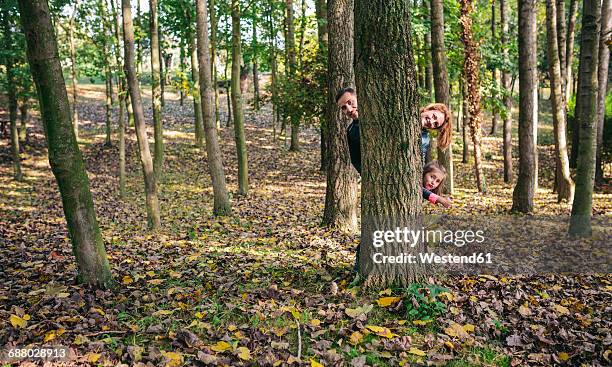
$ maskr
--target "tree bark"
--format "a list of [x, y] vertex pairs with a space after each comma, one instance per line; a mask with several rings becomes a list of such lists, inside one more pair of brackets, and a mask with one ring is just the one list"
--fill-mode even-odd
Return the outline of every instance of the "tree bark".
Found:
[[127, 77], [127, 81], [133, 113], [137, 139], [140, 153], [141, 164], [143, 172], [145, 188], [148, 228], [156, 230], [161, 226], [160, 213], [157, 191], [157, 185], [147, 135], [139, 84], [136, 73], [135, 63], [134, 32], [130, 0], [122, 0], [122, 6], [124, 37], [125, 73]]
[[71, 113], [59, 58], [57, 42], [54, 33], [47, 1], [41, 0], [19, 0], [21, 19], [26, 38], [28, 59], [38, 94], [43, 125], [48, 147], [49, 163], [58, 184], [71, 241], [78, 268], [78, 281], [100, 287], [110, 286], [112, 280], [104, 244], [96, 218], [93, 201], [83, 160], [79, 150], [71, 121]]
[[164, 158], [163, 133], [161, 111], [161, 93], [160, 56], [160, 52], [158, 32], [158, 0], [150, 0], [150, 19], [149, 19], [151, 42], [151, 62], [152, 84], [152, 103], [153, 115], [154, 137], [154, 170], [157, 182], [162, 176]]
[[591, 235], [591, 220], [596, 157], [597, 113], [598, 73], [600, 26], [601, 9], [599, 0], [584, 0], [583, 4], [579, 72], [578, 76], [580, 80], [577, 98], [581, 100], [580, 109], [576, 111], [577, 125], [580, 129], [578, 151], [575, 199], [572, 208], [569, 231], [570, 235], [574, 237], [587, 237]]
[[[575, 27], [577, 16], [578, 8], [580, 1], [578, 0], [571, 0], [570, 7], [570, 11], [568, 19], [568, 29], [567, 46], [566, 50], [567, 54], [566, 61], [567, 59], [567, 75], [568, 85], [566, 97], [566, 101], [570, 99], [572, 92], [575, 94], [577, 87], [577, 78], [574, 78], [572, 69], [574, 52], [573, 54], [575, 35]], [[576, 99], [573, 124], [572, 146], [570, 158], [570, 168], [576, 168], [576, 165], [578, 153], [578, 149], [579, 133], [580, 129], [577, 124], [577, 120], [576, 111], [578, 111], [579, 105], [579, 100], [577, 97]], [[574, 87], [570, 89], [570, 85]]]
[[[446, 53], [444, 42], [444, 23], [443, 0], [431, 0], [431, 58], [433, 61], [433, 74], [435, 94], [435, 101], [444, 104], [450, 108], [450, 89], [448, 77]], [[452, 139], [451, 144], [447, 149], [437, 149], [439, 163], [444, 166], [447, 172], [447, 182], [445, 186], [445, 193], [453, 194], [454, 190], [454, 183], [452, 147]], [[452, 123], [452, 117], [448, 120]]]
[[[491, 0], [491, 34], [493, 42], [497, 41], [496, 40], [496, 15], [495, 17], [496, 11], [496, 0]], [[499, 118], [499, 112], [497, 107], [493, 106], [492, 125], [490, 134], [493, 135], [497, 134], [497, 129]], [[498, 72], [497, 68], [493, 67], [492, 72], [493, 84], [497, 86], [498, 80]], [[496, 92], [494, 90], [492, 98], [497, 99], [498, 97]]]
[[602, 182], [604, 178], [602, 157], [603, 145], [603, 135], [605, 123], [605, 100], [608, 83], [608, 79], [610, 55], [610, 50], [608, 46], [612, 36], [612, 9], [610, 0], [603, 0], [601, 14], [601, 27], [599, 47], [598, 85], [597, 118], [597, 140], [596, 163], [596, 169], [595, 178], [596, 182]]
[[199, 76], [202, 106], [206, 143], [207, 159], [213, 187], [214, 201], [213, 213], [217, 216], [229, 215], [231, 212], [231, 206], [228, 195], [222, 158], [217, 136], [217, 129], [214, 122], [212, 103], [213, 89], [211, 83], [211, 71], [208, 35], [207, 16], [207, 5], [206, 0], [196, 0], [197, 39], [199, 70]]
[[570, 176], [566, 136], [566, 115], [563, 90], [562, 86], [563, 82], [560, 66], [559, 51], [557, 47], [561, 39], [557, 34], [557, 17], [556, 0], [546, 0], [546, 9], [547, 45], [549, 72], [551, 88], [551, 94], [552, 110], [555, 144], [555, 158], [557, 169], [557, 179], [556, 184], [558, 196], [558, 202], [565, 200], [571, 203], [573, 199], [574, 189], [574, 184]]
[[[424, 44], [425, 52], [423, 53], [425, 61], [425, 87], [428, 93], [429, 99], [430, 101], [434, 99], [434, 68], [432, 60], [433, 56], [432, 39], [432, 33], [434, 25], [432, 23], [430, 27], [425, 33], [424, 36]], [[430, 17], [431, 20], [433, 20], [431, 0], [424, 0], [423, 3], [425, 10], [425, 17]], [[447, 101], [446, 105], [449, 106]], [[443, 13], [442, 16], [443, 19]]]
[[513, 192], [513, 203], [512, 210], [525, 213], [533, 212], [534, 207], [534, 199], [537, 183], [537, 147], [536, 142], [538, 117], [538, 101], [537, 50], [536, 9], [536, 0], [519, 0], [518, 4], [519, 30], [518, 38], [519, 50], [519, 172], [517, 182]]
[[76, 47], [74, 34], [75, 30], [75, 20], [79, 4], [78, 0], [74, 4], [74, 8], [69, 21], [69, 38], [70, 48], [71, 70], [72, 94], [72, 120], [73, 126], [77, 140], [79, 136], [79, 118], [77, 106], [78, 86], [77, 77], [76, 54]]
[[194, 35], [190, 33], [189, 37], [191, 61], [192, 72], [193, 92], [194, 111], [195, 121], [195, 132], [196, 146], [200, 148], [204, 148], [204, 128], [202, 112], [202, 108], [199, 77], [199, 70], [197, 56], [197, 49]]
[[481, 142], [481, 122], [482, 118], [480, 100], [481, 102], [479, 74], [479, 54], [477, 49], [477, 45], [473, 38], [471, 14], [473, 9], [473, 0], [461, 0], [461, 15], [460, 19], [461, 29], [461, 38], [465, 48], [464, 67], [465, 78], [468, 91], [468, 101], [470, 134], [474, 148], [474, 156], [475, 160], [474, 164], [477, 188], [479, 192], [486, 192], [486, 184], [482, 165]]
[[467, 85], [465, 82], [465, 76], [462, 76], [461, 82], [462, 90], [462, 104], [463, 108], [462, 121], [462, 136], [463, 148], [462, 163], [468, 163], [469, 159], [469, 125], [470, 116], [469, 118], [468, 98], [468, 94]]
[[126, 171], [125, 138], [126, 131], [125, 116], [125, 106], [127, 103], [127, 92], [125, 74], [121, 69], [122, 62], [121, 64], [122, 57], [121, 53], [120, 40], [121, 19], [117, 11], [117, 7], [114, 0], [110, 0], [112, 15], [115, 21], [114, 23], [115, 45], [114, 43], [115, 50], [116, 64], [119, 68], [118, 97], [119, 104], [118, 125], [119, 172], [119, 195], [121, 199], [124, 199], [126, 195]]
[[240, 61], [242, 60], [240, 26], [240, 7], [239, 0], [232, 0], [232, 76], [231, 80], [232, 86], [231, 90], [232, 96], [232, 103], [234, 114], [234, 130], [238, 164], [238, 195], [248, 195], [248, 162], [247, 149], [245, 135], [244, 118], [242, 102], [242, 93], [240, 87]]
[[20, 120], [19, 139], [20, 143], [25, 143], [28, 141], [27, 128], [27, 123], [29, 119], [29, 110], [30, 108], [29, 97], [24, 97], [19, 107], [20, 113]]
[[352, 232], [358, 229], [357, 216], [357, 179], [352, 169], [346, 136], [347, 119], [336, 105], [335, 97], [336, 91], [343, 87], [354, 86], [355, 77], [353, 68], [354, 46], [352, 42], [345, 42], [353, 39], [354, 32], [353, 28], [354, 0], [329, 0], [327, 8], [330, 32], [329, 36], [327, 105], [326, 110], [328, 114], [325, 119], [328, 123], [327, 127], [328, 147], [327, 181], [323, 225], [330, 227], [335, 227], [348, 232]]
[[[288, 75], [292, 80], [295, 76], [297, 66], [295, 44], [294, 15], [293, 0], [286, 0], [286, 25], [287, 29], [286, 36], [286, 44], [288, 63]], [[292, 119], [291, 128], [291, 141], [289, 151], [299, 151], [299, 120], [295, 119]]]
[[211, 68], [212, 80], [214, 92], [214, 104], [215, 108], [214, 110], [215, 126], [220, 130], [220, 105], [219, 92], [217, 72], [216, 60], [217, 48], [217, 17], [215, 5], [215, 0], [210, 0], [209, 4], [210, 10], [211, 34], [210, 38], [211, 48]]
[[[328, 29], [327, 0], [315, 0], [315, 10], [317, 22], [318, 50], [318, 55], [322, 61], [328, 61], [328, 42], [329, 38]], [[336, 106], [330, 106], [327, 100], [322, 110], [324, 111], [320, 119], [320, 139], [321, 143], [320, 148], [320, 169], [322, 172], [326, 172], [328, 168], [328, 163], [329, 159], [328, 154], [328, 139], [329, 141], [328, 123], [327, 119], [330, 115], [331, 111], [328, 111], [328, 108], [336, 108]]]
[[[512, 92], [511, 72], [506, 66], [501, 70], [502, 86], [504, 89], [504, 104], [505, 112], [503, 120], [503, 146], [504, 168], [504, 182], [509, 183], [513, 180], [512, 142]], [[508, 46], [509, 18], [508, 0], [500, 0], [501, 21], [502, 31], [501, 37], [502, 51], [505, 66], [509, 64]]]
[[253, 19], [252, 34], [252, 40], [253, 56], [252, 61], [253, 71], [252, 69], [253, 75], [253, 80], [254, 106], [255, 110], [259, 110], [260, 106], [259, 99], [260, 99], [259, 94], [259, 84], [258, 61], [258, 50], [257, 31], [256, 33], [257, 27], [257, 23], [256, 21], [257, 15], [254, 15]]
[[386, 287], [392, 284], [404, 285], [423, 280], [427, 273], [425, 266], [418, 264], [400, 264], [388, 265], [375, 263], [373, 259], [376, 253], [391, 255], [423, 251], [424, 246], [419, 243], [413, 248], [405, 244], [389, 244], [378, 249], [373, 247], [372, 236], [375, 230], [385, 230], [396, 224], [411, 228], [420, 227], [421, 203], [422, 198], [421, 187], [422, 162], [420, 140], [421, 129], [418, 112], [418, 90], [415, 84], [416, 74], [412, 45], [410, 19], [410, 3], [400, 0], [390, 0], [383, 2], [374, 2], [367, 0], [356, 0], [355, 5], [355, 70], [357, 90], [359, 94], [362, 156], [362, 233], [359, 255], [359, 273], [365, 280], [364, 286], [378, 286]]
[[556, 2], [556, 12], [552, 15], [556, 17], [557, 50], [561, 77], [562, 101], [566, 113], [567, 113], [566, 102], [565, 95], [566, 97], [567, 79], [567, 63], [566, 59], [567, 55], [567, 41], [566, 43], [567, 33], [565, 19], [565, 0], [552, 0]]

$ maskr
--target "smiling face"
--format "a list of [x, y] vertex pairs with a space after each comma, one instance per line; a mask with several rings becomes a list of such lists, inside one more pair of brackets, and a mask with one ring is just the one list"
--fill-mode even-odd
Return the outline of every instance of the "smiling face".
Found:
[[429, 110], [421, 113], [421, 120], [422, 128], [427, 129], [438, 129], [444, 124], [445, 120], [445, 115], [443, 112], [436, 110]]
[[350, 92], [346, 92], [338, 99], [337, 104], [340, 108], [343, 114], [350, 118], [354, 120], [358, 118], [358, 108], [356, 95]]
[[437, 169], [432, 169], [431, 171], [426, 173], [423, 178], [423, 185], [427, 190], [431, 191], [437, 188], [444, 179], [445, 178], [445, 174], [439, 170]]

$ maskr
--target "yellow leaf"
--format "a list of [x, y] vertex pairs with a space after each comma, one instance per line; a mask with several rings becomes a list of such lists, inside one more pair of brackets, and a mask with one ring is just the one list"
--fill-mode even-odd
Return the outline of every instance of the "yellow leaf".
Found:
[[454, 297], [451, 293], [447, 292], [442, 292], [438, 294], [439, 299], [440, 298], [445, 298], [449, 301], [453, 301]]
[[425, 356], [427, 355], [426, 352], [414, 347], [411, 347], [409, 351], [407, 351], [411, 354], [419, 356]]
[[320, 363], [313, 359], [310, 359], [311, 365], [311, 367], [324, 367], [324, 365]]
[[123, 277], [122, 282], [122, 283], [126, 285], [129, 284], [133, 283], [133, 278], [128, 275], [127, 275]]
[[562, 361], [564, 362], [566, 361], [570, 358], [569, 354], [565, 352], [561, 352], [558, 354], [558, 358]]
[[164, 365], [167, 367], [178, 367], [182, 365], [183, 363], [183, 358], [182, 354], [175, 352], [168, 352], [162, 351], [162, 353], [168, 360], [166, 364]]
[[171, 276], [169, 277], [176, 278], [181, 278], [182, 274], [178, 272], [172, 270], [167, 273]]
[[555, 303], [554, 308], [559, 314], [565, 315], [563, 314], [568, 314], [570, 313], [569, 309], [563, 306], [556, 304]]
[[224, 341], [219, 341], [214, 345], [210, 347], [210, 349], [216, 352], [223, 352], [231, 348], [231, 345], [228, 343]]
[[171, 310], [158, 310], [151, 315], [155, 317], [156, 317], [168, 315], [172, 314], [174, 312]]
[[151, 271], [147, 271], [145, 274], [151, 277], [155, 276], [155, 272]]
[[248, 348], [244, 347], [238, 347], [237, 349], [238, 353], [239, 354], [237, 354], [240, 359], [247, 361], [251, 359], [250, 351]]
[[425, 326], [433, 321], [434, 320], [414, 320], [411, 322], [415, 325], [421, 326]]
[[452, 350], [456, 349], [455, 348], [455, 346], [452, 342], [448, 341], [445, 341], [444, 344]]
[[27, 324], [27, 321], [24, 315], [24, 318], [22, 318], [16, 315], [11, 315], [9, 319], [11, 324], [14, 328], [25, 328]]
[[158, 285], [162, 283], [164, 281], [161, 279], [150, 279], [152, 280], [148, 280], [147, 282], [154, 285]]
[[384, 327], [369, 325], [366, 328], [380, 336], [385, 337], [390, 339], [396, 336], [398, 335], [393, 333], [388, 329], [389, 328]]
[[466, 332], [474, 332], [475, 328], [475, 326], [471, 324], [467, 323], [469, 324], [464, 325], [463, 328]]
[[91, 363], [95, 363], [100, 359], [101, 355], [100, 353], [89, 353], [85, 356], [87, 357], [87, 361]]
[[316, 327], [318, 327], [321, 323], [321, 321], [317, 319], [312, 319], [310, 322], [311, 326]]
[[382, 307], [388, 307], [400, 301], [401, 299], [401, 297], [383, 297], [381, 298], [380, 298], [376, 301], [379, 306]]
[[358, 331], [356, 331], [352, 333], [349, 339], [349, 342], [354, 345], [359, 344], [363, 339], [363, 334]]
[[466, 331], [462, 326], [458, 324], [453, 322], [450, 326], [444, 329], [445, 334], [446, 334], [452, 337], [468, 338], [469, 336]]
[[46, 334], [44, 338], [44, 343], [54, 340], [56, 336], [57, 335], [55, 330], [54, 330], [47, 333]]
[[228, 327], [228, 331], [232, 332], [236, 330], [237, 330], [237, 328], [234, 324], [230, 324]]
[[204, 313], [203, 315], [202, 313], [198, 311], [198, 312], [195, 313], [195, 317], [199, 319], [202, 319], [204, 317]]
[[392, 290], [388, 288], [384, 290], [379, 292], [379, 295], [382, 296], [384, 295], [389, 296], [392, 294]]

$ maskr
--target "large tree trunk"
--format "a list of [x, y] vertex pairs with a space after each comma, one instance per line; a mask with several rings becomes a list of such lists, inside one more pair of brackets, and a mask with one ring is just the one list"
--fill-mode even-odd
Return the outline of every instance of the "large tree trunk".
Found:
[[[317, 25], [318, 47], [318, 56], [323, 62], [327, 61], [328, 43], [329, 36], [328, 31], [327, 0], [315, 0], [315, 6]], [[326, 109], [331, 108], [336, 108], [336, 106], [331, 106], [326, 102], [322, 110], [323, 112], [320, 118], [320, 159], [320, 169], [322, 172], [326, 172], [329, 159], [328, 154], [328, 149], [327, 145], [329, 140], [328, 123], [327, 119], [331, 112]]]
[[217, 136], [217, 130], [213, 118], [213, 107], [212, 103], [213, 89], [211, 83], [211, 70], [209, 48], [207, 18], [207, 5], [206, 0], [196, 0], [197, 39], [200, 89], [206, 142], [207, 159], [213, 187], [214, 201], [213, 214], [219, 216], [231, 214], [231, 206], [227, 190], [224, 170], [221, 152]]
[[482, 118], [480, 100], [481, 102], [479, 75], [479, 56], [478, 47], [473, 38], [471, 14], [473, 9], [473, 0], [461, 0], [461, 15], [460, 19], [461, 29], [461, 38], [465, 48], [464, 67], [465, 78], [468, 90], [468, 98], [469, 120], [470, 134], [474, 148], [474, 156], [475, 160], [474, 164], [476, 180], [478, 191], [482, 192], [486, 192], [486, 184], [483, 170], [481, 148], [481, 122]]
[[546, 7], [547, 45], [549, 72], [551, 88], [551, 94], [552, 110], [555, 144], [555, 158], [557, 170], [557, 177], [556, 184], [558, 195], [558, 203], [566, 199], [570, 204], [573, 199], [574, 185], [570, 176], [566, 137], [566, 117], [559, 57], [557, 29], [557, 17], [556, 0], [547, 0]]
[[412, 47], [410, 19], [410, 3], [400, 0], [390, 0], [383, 2], [374, 2], [367, 0], [356, 0], [355, 5], [355, 43], [356, 51], [355, 70], [357, 89], [359, 96], [363, 172], [362, 177], [362, 233], [359, 255], [359, 274], [364, 277], [366, 286], [379, 285], [385, 288], [391, 284], [404, 285], [424, 280], [426, 269], [423, 264], [385, 264], [375, 263], [373, 257], [377, 253], [388, 255], [420, 252], [425, 248], [420, 242], [412, 249], [406, 244], [390, 244], [376, 249], [371, 241], [375, 230], [386, 230], [398, 224], [402, 227], [419, 228], [422, 205], [421, 181], [422, 165], [420, 140], [421, 128], [418, 115], [418, 91], [415, 83], [416, 73]]
[[162, 122], [161, 115], [161, 92], [160, 57], [160, 53], [158, 31], [158, 4], [157, 0], [150, 0], [150, 24], [151, 46], [151, 62], [152, 84], [152, 102], [153, 114], [154, 136], [154, 170], [157, 181], [161, 178], [163, 167], [164, 155]]
[[596, 159], [597, 109], [599, 47], [601, 11], [599, 0], [584, 0], [583, 5], [582, 24], [580, 50], [580, 59], [578, 76], [580, 80], [577, 98], [581, 101], [579, 110], [576, 111], [577, 125], [580, 129], [578, 151], [575, 198], [571, 213], [569, 233], [575, 237], [587, 237], [591, 235], [591, 222], [594, 180]]
[[78, 11], [79, 1], [77, 0], [74, 4], [74, 8], [69, 21], [69, 36], [71, 68], [72, 96], [72, 122], [75, 133], [77, 140], [79, 136], [79, 118], [77, 106], [78, 89], [77, 82], [76, 49], [76, 42], [74, 34], [76, 25], [75, 24], [75, 19]]
[[537, 185], [537, 144], [536, 146], [538, 101], [537, 52], [536, 7], [536, 0], [519, 0], [518, 5], [519, 27], [518, 41], [519, 47], [519, 172], [517, 182], [513, 194], [513, 203], [512, 210], [527, 213], [532, 212], [534, 208], [534, 197]]
[[238, 164], [238, 195], [248, 195], [248, 164], [247, 149], [245, 135], [244, 118], [242, 102], [242, 93], [240, 87], [240, 61], [242, 60], [240, 26], [240, 5], [238, 0], [232, 0], [232, 76], [231, 80], [232, 86], [231, 90], [232, 98], [232, 105], [234, 113], [234, 130]]
[[210, 0], [209, 4], [210, 10], [211, 34], [210, 38], [211, 48], [211, 68], [212, 80], [214, 92], [214, 104], [215, 108], [214, 110], [215, 126], [220, 130], [220, 106], [219, 91], [217, 75], [216, 57], [217, 51], [217, 18], [215, 4], [215, 0]]
[[27, 53], [30, 67], [38, 94], [43, 125], [48, 147], [49, 162], [53, 173], [58, 183], [69, 233], [78, 268], [78, 279], [82, 282], [101, 287], [109, 286], [112, 280], [104, 244], [96, 218], [92, 196], [89, 187], [89, 182], [82, 157], [78, 147], [71, 120], [69, 103], [59, 58], [58, 49], [47, 3], [45, 0], [19, 0], [21, 19], [27, 43]]
[[610, 0], [603, 0], [601, 15], [601, 27], [599, 47], [598, 85], [597, 120], [597, 140], [596, 163], [596, 169], [595, 178], [596, 182], [602, 182], [604, 178], [602, 157], [604, 124], [605, 120], [605, 100], [608, 82], [609, 65], [610, 57], [610, 50], [608, 46], [612, 36], [612, 9]]
[[125, 70], [132, 108], [133, 110], [134, 121], [145, 185], [146, 203], [148, 227], [154, 230], [158, 229], [161, 225], [159, 204], [158, 200], [156, 179], [148, 141], [139, 84], [136, 73], [135, 62], [134, 33], [130, 0], [122, 0], [122, 11], [123, 17], [124, 39]]
[[[503, 146], [504, 168], [504, 182], [509, 183], [513, 180], [512, 142], [512, 93], [511, 72], [506, 66], [501, 70], [502, 86], [505, 90], [504, 103], [505, 112], [503, 120]], [[502, 52], [505, 66], [509, 64], [508, 47], [509, 17], [508, 0], [500, 0], [501, 12], [501, 20], [502, 32], [501, 36]]]
[[345, 42], [353, 39], [353, 33], [354, 0], [329, 0], [327, 9], [328, 13], [329, 41], [327, 104], [326, 110], [328, 114], [325, 119], [328, 123], [327, 128], [328, 147], [327, 182], [323, 224], [330, 227], [336, 227], [349, 232], [355, 231], [358, 227], [357, 220], [357, 178], [352, 171], [346, 136], [347, 119], [336, 105], [335, 97], [336, 91], [341, 88], [354, 85], [354, 73], [353, 66], [354, 48], [352, 42]]
[[[435, 94], [435, 101], [444, 104], [450, 108], [450, 89], [447, 68], [447, 62], [444, 41], [444, 23], [443, 0], [431, 0], [431, 52], [433, 63], [433, 74]], [[447, 149], [437, 149], [439, 163], [444, 166], [447, 172], [447, 182], [445, 186], [445, 193], [453, 194], [454, 188], [454, 182], [452, 148], [452, 139], [451, 144]], [[450, 118], [448, 123], [452, 123], [452, 118]]]

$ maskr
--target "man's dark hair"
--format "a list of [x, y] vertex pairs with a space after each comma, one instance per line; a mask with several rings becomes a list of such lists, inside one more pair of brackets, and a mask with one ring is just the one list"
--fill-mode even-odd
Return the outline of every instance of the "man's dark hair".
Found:
[[355, 95], [355, 89], [352, 87], [346, 87], [338, 90], [335, 97], [336, 104], [342, 96], [346, 93], [351, 93], [349, 94]]

